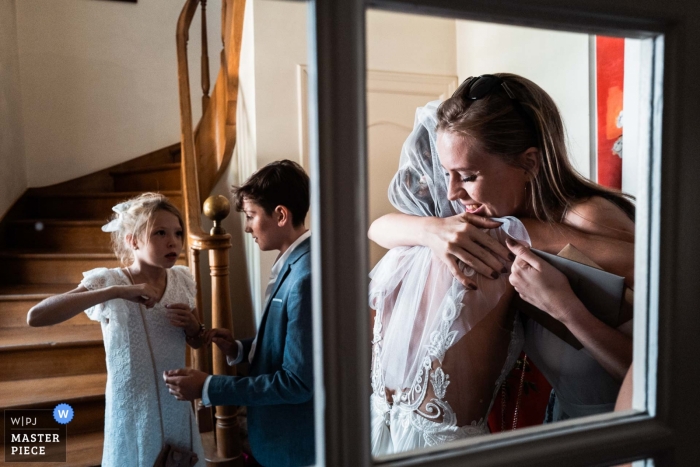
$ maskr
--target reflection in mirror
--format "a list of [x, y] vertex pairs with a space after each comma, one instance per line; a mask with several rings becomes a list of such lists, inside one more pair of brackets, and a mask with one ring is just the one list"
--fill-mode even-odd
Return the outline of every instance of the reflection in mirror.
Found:
[[640, 91], [650, 74], [640, 40], [597, 36], [369, 10], [366, 15], [369, 236], [371, 242], [369, 300], [373, 323], [371, 422], [373, 455], [380, 456], [414, 450], [466, 438], [594, 415], [632, 407], [632, 309], [634, 281], [635, 196], [639, 193], [637, 173], [648, 159], [639, 143], [649, 130]]
[[[182, 451], [195, 451], [198, 467], [208, 463], [244, 465], [309, 465], [314, 463], [314, 397], [310, 291], [310, 247], [304, 222], [309, 204], [308, 159], [303, 159], [299, 119], [308, 97], [300, 94], [299, 72], [307, 63], [307, 6], [302, 2], [251, 0], [170, 0], [129, 2], [7, 0], [0, 2], [0, 284], [0, 409], [53, 407], [57, 399], [74, 407], [80, 430], [68, 428], [67, 465], [153, 465], [166, 439]], [[167, 384], [162, 380], [164, 370], [180, 370]]]

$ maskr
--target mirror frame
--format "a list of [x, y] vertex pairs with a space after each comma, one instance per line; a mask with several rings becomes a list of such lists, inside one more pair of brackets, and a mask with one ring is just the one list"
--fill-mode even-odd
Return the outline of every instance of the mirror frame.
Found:
[[[700, 116], [700, 87], [693, 77], [700, 76], [700, 5], [694, 0], [618, 0], [519, 0], [313, 0], [309, 5], [309, 140], [313, 211], [312, 238], [317, 460], [318, 465], [357, 467], [373, 465], [498, 466], [584, 466], [653, 458], [656, 466], [693, 465], [700, 456], [700, 445], [693, 434], [700, 431], [700, 418], [694, 408], [700, 361], [685, 356], [700, 348], [700, 313], [693, 313], [700, 301], [699, 273], [694, 258], [700, 258], [700, 244], [693, 235], [700, 223], [700, 210], [691, 204], [700, 197], [700, 132], [696, 129]], [[643, 411], [609, 414], [452, 443], [449, 447], [427, 449], [409, 457], [400, 456], [374, 461], [370, 455], [369, 385], [371, 333], [367, 318], [368, 243], [365, 108], [365, 10], [371, 8], [569, 31], [648, 39], [654, 50], [654, 70], [649, 91], [652, 127], [648, 145], [650, 165], [645, 169], [646, 191], [640, 196], [635, 259], [637, 319], [635, 331], [635, 371], [635, 388], [646, 388], [641, 401], [635, 395], [635, 405], [647, 407]]]

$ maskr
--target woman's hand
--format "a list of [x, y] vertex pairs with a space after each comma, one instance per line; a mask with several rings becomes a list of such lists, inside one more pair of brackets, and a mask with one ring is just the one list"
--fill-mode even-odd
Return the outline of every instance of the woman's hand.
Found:
[[531, 252], [529, 248], [509, 239], [505, 242], [516, 257], [511, 270], [510, 282], [524, 300], [536, 306], [564, 324], [598, 363], [618, 381], [622, 381], [632, 361], [632, 341], [630, 337], [602, 322], [592, 314], [574, 294], [566, 277], [554, 267]]
[[569, 305], [574, 301], [578, 301], [565, 275], [547, 262], [533, 253], [530, 248], [508, 238], [506, 242], [509, 248], [516, 256], [511, 269], [510, 282], [523, 300], [546, 312], [561, 322], [565, 322], [569, 312]]
[[119, 298], [145, 305], [148, 308], [152, 308], [158, 301], [160, 297], [159, 292], [156, 288], [149, 284], [145, 283], [140, 284], [119, 286], [113, 286], [118, 289]]
[[464, 213], [446, 218], [431, 218], [432, 222], [429, 225], [426, 243], [433, 253], [445, 263], [452, 274], [466, 287], [476, 289], [474, 282], [460, 269], [458, 260], [470, 267], [475, 271], [483, 276], [495, 279], [502, 273], [507, 272], [498, 257], [510, 262], [514, 256], [494, 238], [481, 229], [492, 229], [500, 227], [501, 223], [487, 218], [467, 213]]
[[178, 327], [183, 328], [187, 337], [196, 337], [200, 329], [200, 324], [195, 314], [196, 309], [190, 309], [189, 304], [178, 303], [174, 304], [166, 305], [167, 311], [166, 316], [172, 325]]

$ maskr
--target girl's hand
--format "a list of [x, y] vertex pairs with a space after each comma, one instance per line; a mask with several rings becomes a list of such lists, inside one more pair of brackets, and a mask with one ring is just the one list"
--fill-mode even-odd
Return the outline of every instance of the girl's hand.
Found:
[[452, 274], [466, 287], [476, 289], [474, 282], [459, 268], [457, 259], [470, 267], [483, 276], [495, 279], [499, 277], [499, 274], [507, 272], [497, 257], [510, 262], [514, 257], [506, 248], [482, 229], [491, 229], [498, 228], [502, 223], [468, 213], [464, 213], [446, 218], [433, 218], [426, 243], [435, 255], [445, 263]]
[[160, 297], [158, 291], [152, 286], [150, 284], [142, 283], [142, 284], [119, 286], [114, 286], [118, 288], [119, 298], [131, 301], [136, 303], [143, 304], [148, 308], [152, 308], [158, 301]]
[[569, 282], [565, 275], [547, 262], [531, 252], [529, 247], [520, 244], [507, 237], [506, 242], [509, 248], [516, 256], [511, 269], [510, 282], [523, 300], [546, 312], [561, 322], [566, 323], [572, 304], [579, 302], [570, 286]]
[[211, 330], [208, 336], [209, 339], [218, 346], [225, 355], [233, 359], [237, 358], [238, 354], [238, 346], [235, 341], [230, 330], [222, 328], [216, 328]]
[[200, 324], [195, 314], [196, 308], [190, 309], [188, 304], [178, 303], [164, 306], [168, 309], [166, 316], [170, 321], [173, 326], [179, 327], [184, 329], [186, 336], [191, 337], [195, 337], [199, 332], [200, 328]]

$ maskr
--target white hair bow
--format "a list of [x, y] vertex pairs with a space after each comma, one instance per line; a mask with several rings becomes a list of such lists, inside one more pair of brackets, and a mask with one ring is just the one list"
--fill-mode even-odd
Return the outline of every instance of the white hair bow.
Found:
[[102, 232], [114, 232], [119, 230], [121, 226], [123, 219], [122, 220], [123, 213], [127, 211], [131, 207], [132, 203], [131, 201], [125, 201], [114, 206], [112, 209], [116, 214], [115, 218], [106, 224], [101, 227]]

